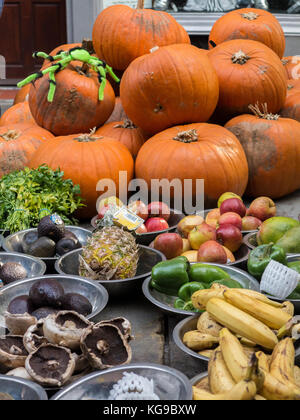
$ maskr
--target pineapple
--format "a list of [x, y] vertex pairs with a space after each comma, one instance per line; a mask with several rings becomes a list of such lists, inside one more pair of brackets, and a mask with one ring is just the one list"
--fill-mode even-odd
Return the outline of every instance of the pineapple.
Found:
[[94, 233], [88, 241], [87, 245], [83, 247], [82, 257], [80, 255], [80, 263], [79, 272], [81, 276], [97, 280], [113, 280], [130, 278], [135, 276], [137, 271], [137, 266], [139, 258], [139, 250], [134, 237], [132, 234], [116, 226], [106, 227]]

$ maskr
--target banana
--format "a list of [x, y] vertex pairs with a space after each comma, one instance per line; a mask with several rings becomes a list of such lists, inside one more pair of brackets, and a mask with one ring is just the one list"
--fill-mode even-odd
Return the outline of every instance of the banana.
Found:
[[203, 390], [207, 392], [210, 392], [209, 379], [207, 375], [205, 378], [204, 378], [195, 385], [196, 388]]
[[210, 359], [212, 355], [214, 350], [204, 350], [199, 352], [198, 353], [198, 354], [207, 358]]
[[256, 347], [256, 343], [243, 337], [239, 336], [237, 337], [239, 338], [241, 345], [242, 343], [242, 346], [253, 348]]
[[278, 330], [288, 322], [292, 317], [281, 309], [273, 307], [269, 305], [254, 298], [247, 296], [243, 296], [234, 289], [230, 289], [223, 293], [226, 301], [247, 313], [263, 323], [272, 329]]
[[237, 338], [228, 329], [224, 328], [220, 333], [220, 345], [223, 357], [229, 371], [236, 383], [237, 383], [243, 380], [247, 377], [249, 365], [249, 360], [244, 352], [243, 347]]
[[245, 380], [235, 385], [229, 392], [221, 394], [214, 394], [206, 392], [207, 391], [200, 390], [193, 386], [193, 399], [200, 401], [220, 401], [224, 400], [231, 401], [238, 401], [242, 400], [247, 401], [252, 400], [255, 398], [257, 391], [255, 383], [252, 381]]
[[295, 384], [294, 368], [295, 362], [295, 350], [293, 340], [287, 337], [286, 339], [278, 343], [273, 352], [270, 367], [270, 373], [277, 379], [282, 382], [292, 383]]
[[272, 375], [269, 371], [269, 364], [268, 357], [262, 352], [257, 352], [256, 355], [258, 359], [259, 363], [259, 369], [263, 370], [264, 376], [264, 381], [263, 388], [260, 392], [261, 395], [268, 400], [278, 401], [283, 400], [288, 401], [296, 400], [300, 400], [300, 389], [292, 383], [284, 383], [280, 381]]
[[279, 303], [280, 302], [273, 301], [267, 298], [265, 295], [255, 291], [247, 289], [236, 289], [241, 295], [245, 295], [256, 299], [260, 301], [268, 304], [276, 308], [283, 308], [283, 304]]
[[292, 317], [294, 317], [295, 309], [294, 305], [289, 301], [287, 301], [283, 303], [282, 310], [287, 313]]
[[212, 393], [217, 394], [222, 394], [230, 391], [236, 384], [236, 383], [227, 367], [224, 359], [222, 353], [222, 351], [217, 349], [213, 353], [208, 365], [209, 386]]
[[223, 327], [216, 322], [209, 314], [206, 310], [200, 317], [198, 321], [197, 326], [198, 331], [203, 332], [201, 333], [209, 334], [213, 336], [218, 337], [220, 332]]
[[217, 298], [212, 298], [207, 304], [207, 310], [212, 317], [219, 323], [227, 328], [231, 331], [248, 339], [267, 349], [273, 350], [278, 342], [276, 335], [264, 324], [248, 314], [225, 301]]
[[266, 401], [266, 399], [262, 396], [258, 394], [257, 394], [254, 399], [254, 400], [258, 401], [262, 401], [262, 400]]
[[298, 366], [294, 366], [294, 372], [295, 382], [298, 387], [300, 387], [300, 368]]
[[183, 339], [183, 343], [189, 348], [198, 352], [204, 350], [209, 349], [213, 347], [217, 344], [219, 344], [219, 338], [217, 338], [207, 334], [204, 334], [198, 331], [189, 331], [184, 335]]
[[[203, 310], [201, 309], [206, 308], [206, 306], [209, 300], [213, 298], [217, 298], [224, 299], [223, 295], [224, 293], [227, 289], [218, 287], [217, 288], [213, 287], [210, 289], [200, 290], [192, 295], [192, 303], [195, 308], [198, 309]], [[212, 286], [216, 286], [216, 283], [215, 285]]]
[[277, 334], [278, 339], [283, 339], [284, 337], [291, 336], [294, 328], [298, 326], [300, 327], [300, 316], [296, 316], [292, 318], [281, 328], [280, 328]]

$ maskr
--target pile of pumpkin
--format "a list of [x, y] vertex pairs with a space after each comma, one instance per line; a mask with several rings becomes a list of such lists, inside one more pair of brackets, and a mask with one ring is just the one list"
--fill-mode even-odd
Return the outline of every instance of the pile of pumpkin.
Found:
[[[56, 75], [57, 86], [53, 102], [48, 102], [49, 76], [45, 75], [19, 93], [16, 104], [3, 115], [0, 122], [0, 175], [25, 166], [36, 167], [44, 163], [54, 169], [61, 168], [67, 178], [80, 185], [87, 207], [81, 216], [90, 217], [96, 213], [95, 203], [99, 194], [95, 189], [99, 179], [112, 178], [118, 187], [119, 171], [127, 171], [128, 183], [134, 176], [145, 179], [150, 188], [152, 179], [190, 179], [194, 181], [193, 195], [196, 189], [196, 179], [205, 179], [205, 200], [208, 207], [214, 206], [219, 196], [227, 190], [242, 196], [246, 192], [250, 197], [266, 196], [276, 199], [291, 193], [300, 188], [300, 81], [299, 60], [289, 57], [283, 59], [286, 38], [277, 19], [267, 11], [248, 8], [233, 11], [220, 18], [213, 27], [209, 39], [209, 51], [191, 45], [189, 36], [181, 25], [168, 13], [143, 8], [143, 1], [139, 0], [137, 10], [123, 5], [111, 6], [101, 12], [93, 26], [93, 47], [96, 55], [110, 65], [121, 78], [120, 89], [112, 81], [106, 85], [103, 102], [98, 99], [99, 80], [95, 72], [87, 66], [79, 67], [75, 61]], [[76, 45], [60, 45], [51, 55], [60, 50], [68, 50]], [[43, 66], [52, 65], [46, 60]]]

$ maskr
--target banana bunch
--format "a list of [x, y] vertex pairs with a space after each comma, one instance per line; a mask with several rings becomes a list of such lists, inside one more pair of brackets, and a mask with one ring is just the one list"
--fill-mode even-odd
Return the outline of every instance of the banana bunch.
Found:
[[194, 400], [285, 400], [300, 400], [300, 369], [294, 365], [295, 361], [295, 352], [292, 338], [287, 338], [277, 343], [273, 351], [272, 355], [268, 355], [261, 351], [255, 352], [256, 351], [247, 352], [237, 337], [226, 328], [223, 328], [219, 334], [219, 346], [212, 352], [208, 367], [208, 376], [201, 380], [197, 385], [193, 387], [193, 396]]

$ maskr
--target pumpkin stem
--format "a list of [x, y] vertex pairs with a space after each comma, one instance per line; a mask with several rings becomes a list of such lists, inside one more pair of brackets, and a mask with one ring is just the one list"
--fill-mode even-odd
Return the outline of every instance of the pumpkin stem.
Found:
[[245, 54], [241, 49], [240, 51], [236, 52], [232, 57], [232, 61], [234, 64], [238, 64], [243, 65], [247, 63], [250, 58], [250, 57]]
[[137, 5], [137, 9], [144, 9], [144, 0], [138, 0]]
[[258, 19], [259, 15], [257, 13], [251, 12], [247, 12], [249, 13], [243, 13], [242, 16], [243, 18], [251, 21], [254, 20]]
[[135, 129], [137, 128], [131, 120], [127, 118], [125, 118], [122, 122], [122, 124], [118, 124], [113, 127], [115, 128]]
[[[81, 47], [86, 50], [87, 50], [90, 55], [95, 54], [95, 51], [93, 45], [93, 41], [89, 39], [85, 38], [82, 41], [82, 45]], [[87, 63], [83, 63], [81, 68], [80, 68], [79, 72], [84, 74], [85, 75], [87, 74], [89, 70], [89, 66]]]
[[178, 133], [176, 137], [173, 138], [174, 140], [179, 141], [183, 143], [187, 143], [198, 142], [198, 137], [197, 130], [193, 129], [189, 130]]
[[277, 121], [280, 117], [281, 116], [277, 114], [273, 114], [269, 113], [267, 107], [267, 103], [261, 105], [262, 109], [262, 111], [261, 112], [259, 104], [258, 102], [255, 106], [253, 105], [249, 105], [249, 108], [257, 117], [268, 120], [275, 120]]
[[89, 134], [83, 134], [73, 139], [79, 142], [94, 142], [98, 140], [99, 139], [104, 138], [101, 136], [94, 136], [94, 135], [96, 131], [96, 127], [92, 128], [94, 129], [91, 129]]
[[20, 133], [18, 131], [14, 130], [8, 130], [7, 132], [1, 135], [0, 136], [3, 140], [7, 141], [16, 140], [18, 137], [19, 139]]
[[282, 63], [284, 66], [288, 64], [289, 62], [289, 60], [287, 59], [282, 59], [282, 61], [281, 59]]

